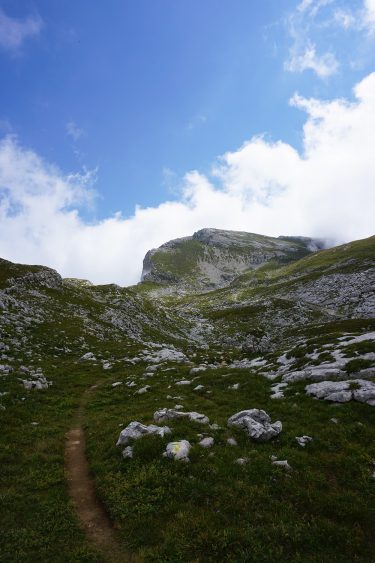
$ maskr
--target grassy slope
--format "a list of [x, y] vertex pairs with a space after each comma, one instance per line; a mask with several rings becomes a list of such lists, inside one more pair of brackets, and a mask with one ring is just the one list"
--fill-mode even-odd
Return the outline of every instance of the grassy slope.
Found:
[[[48, 311], [45, 321], [22, 331], [27, 340], [20, 350], [12, 350], [12, 339], [20, 336], [12, 320], [4, 326], [6, 332], [0, 338], [11, 347], [8, 356], [13, 356], [15, 360], [2, 360], [16, 367], [21, 365], [41, 367], [48, 380], [53, 381], [52, 387], [43, 391], [26, 391], [18, 380], [19, 375], [16, 371], [7, 376], [0, 376], [0, 393], [9, 393], [1, 397], [0, 420], [1, 433], [0, 460], [0, 560], [5, 562], [68, 561], [92, 562], [102, 560], [87, 543], [79, 526], [67, 494], [64, 466], [64, 452], [65, 436], [82, 393], [87, 387], [110, 376], [98, 363], [76, 362], [85, 351], [93, 351], [99, 359], [117, 359], [120, 372], [124, 365], [119, 359], [138, 350], [139, 346], [117, 331], [112, 340], [108, 335], [108, 330], [114, 330], [106, 323], [100, 323], [107, 335], [104, 341], [98, 340], [81, 318], [81, 310], [86, 311], [89, 323], [95, 323], [104, 311], [110, 295], [117, 291], [110, 299], [121, 297], [125, 302], [135, 298], [129, 289], [117, 290], [110, 286], [81, 289], [67, 286], [61, 290], [43, 289], [39, 290], [47, 299], [23, 295], [27, 302], [42, 310]], [[137, 304], [146, 318], [144, 337], [166, 341], [166, 336], [152, 325], [151, 319], [163, 324], [163, 328], [172, 330], [174, 325], [146, 299]], [[5, 286], [9, 277], [18, 277], [41, 268], [35, 267], [3, 264], [2, 277]], [[178, 329], [173, 332], [178, 338]], [[112, 373], [116, 372], [116, 361]]]
[[[215, 436], [214, 458], [195, 445], [188, 465], [174, 464], [160, 457], [166, 441], [145, 439], [136, 445], [137, 459], [125, 463], [115, 445], [120, 426], [134, 419], [150, 423], [155, 408], [175, 405], [166, 400], [168, 378], [185, 376], [186, 368], [177, 367], [177, 371], [158, 375], [148, 382], [154, 387], [151, 394], [137, 397], [124, 387], [113, 389], [108, 385], [99, 390], [89, 407], [87, 422], [89, 457], [99, 490], [126, 541], [144, 554], [146, 561], [285, 561], [342, 561], [342, 552], [348, 561], [371, 561], [374, 545], [374, 480], [370, 479], [371, 460], [375, 458], [374, 409], [357, 403], [337, 407], [292, 394], [303, 390], [295, 385], [285, 403], [269, 400], [269, 383], [247, 371], [235, 372], [228, 378], [221, 378], [222, 371], [207, 372], [197, 381], [213, 391], [211, 395], [196, 396], [190, 389], [173, 387], [172, 394], [184, 395], [183, 405], [207, 414], [225, 428], [208, 434]], [[120, 358], [137, 352], [138, 347], [123, 337], [101, 342], [89, 335], [79, 317], [79, 307], [88, 309], [93, 320], [105, 309], [106, 295], [115, 290], [109, 286], [103, 288], [44, 290], [45, 294], [53, 299], [52, 309], [64, 310], [67, 305], [77, 308], [77, 316], [55, 317], [53, 312], [47, 321], [30, 329], [32, 361], [25, 354], [25, 349], [16, 354], [18, 362], [42, 367], [46, 376], [55, 383], [48, 391], [26, 392], [14, 376], [0, 378], [0, 391], [11, 392], [0, 400], [7, 410], [1, 411], [0, 488], [1, 516], [0, 561], [100, 561], [82, 535], [67, 497], [63, 466], [64, 436], [81, 393], [89, 385], [104, 378], [119, 380], [131, 375], [137, 380], [143, 372], [143, 367], [129, 368], [119, 361], [110, 372], [103, 372], [100, 365], [76, 363], [77, 358], [88, 349], [101, 358]], [[223, 310], [223, 301], [234, 302], [270, 291], [269, 280], [282, 281], [282, 275], [310, 275], [355, 257], [358, 263], [344, 266], [355, 269], [375, 258], [373, 237], [303, 259], [282, 269], [271, 265], [227, 289], [200, 296], [169, 300], [173, 312], [176, 302], [206, 308], [212, 304]], [[231, 449], [224, 444], [226, 418], [238, 410], [252, 407], [265, 408], [273, 417], [283, 420], [284, 430], [279, 443], [252, 445], [242, 433], [235, 433], [240, 447]], [[374, 329], [371, 320], [339, 321], [303, 328], [308, 337], [325, 339], [349, 330]], [[157, 328], [174, 324], [155, 310], [150, 302], [143, 300], [150, 338], [166, 341]], [[187, 438], [196, 444], [196, 433], [207, 431], [203, 426], [180, 422], [171, 424], [175, 438]], [[40, 267], [16, 266], [0, 262], [0, 282], [23, 272], [38, 271]], [[290, 477], [270, 465], [270, 454], [288, 459], [294, 470]], [[314, 436], [314, 442], [305, 451], [296, 447], [294, 437], [305, 433]], [[247, 323], [252, 311], [231, 310], [234, 324]], [[252, 461], [243, 468], [233, 464], [233, 459], [247, 454]], [[227, 391], [227, 385], [241, 382], [241, 391]], [[104, 304], [92, 300], [92, 291], [102, 294]], [[340, 419], [340, 425], [327, 424], [332, 415]], [[83, 351], [79, 339], [83, 335], [88, 346]], [[131, 299], [133, 291], [123, 290], [124, 297]], [[71, 351], [66, 353], [55, 350], [67, 346]], [[254, 281], [264, 287], [251, 287]]]
[[[89, 457], [101, 497], [107, 505], [125, 540], [148, 561], [252, 561], [256, 562], [297, 561], [341, 562], [343, 552], [347, 561], [370, 561], [373, 552], [375, 527], [375, 483], [371, 476], [371, 463], [375, 455], [374, 435], [375, 409], [364, 405], [349, 404], [336, 407], [295, 393], [303, 391], [297, 384], [284, 402], [269, 399], [269, 382], [247, 370], [233, 371], [227, 378], [225, 369], [205, 372], [195, 382], [205, 384], [205, 391], [197, 393], [190, 387], [175, 387], [172, 381], [186, 375], [186, 368], [176, 367], [176, 371], [160, 373], [147, 382], [153, 386], [150, 394], [138, 396], [124, 386], [113, 389], [108, 385], [100, 389], [89, 407], [87, 423]], [[174, 406], [175, 402], [182, 403], [186, 409], [204, 413], [221, 426], [221, 430], [213, 431], [205, 426], [184, 421], [168, 423], [173, 429], [173, 439], [188, 439], [193, 445], [190, 464], [177, 463], [161, 457], [168, 439], [144, 438], [135, 443], [135, 459], [124, 461], [115, 445], [121, 426], [135, 420], [150, 424], [155, 408]], [[243, 408], [264, 408], [275, 419], [281, 419], [285, 427], [279, 439], [266, 444], [254, 444], [240, 431], [229, 430], [226, 426], [227, 417]], [[271, 465], [270, 455], [288, 460], [294, 470], [289, 474]], [[199, 432], [215, 437], [215, 446], [206, 451], [197, 445]], [[312, 435], [315, 441], [304, 450], [295, 443], [295, 436]], [[239, 444], [236, 448], [225, 444], [227, 436], [235, 436]], [[233, 460], [246, 456], [251, 460], [246, 466], [238, 466]], [[227, 386], [240, 382], [240, 391], [228, 391]], [[166, 399], [167, 393], [184, 397], [174, 402]], [[337, 416], [340, 422], [336, 425], [328, 421]]]

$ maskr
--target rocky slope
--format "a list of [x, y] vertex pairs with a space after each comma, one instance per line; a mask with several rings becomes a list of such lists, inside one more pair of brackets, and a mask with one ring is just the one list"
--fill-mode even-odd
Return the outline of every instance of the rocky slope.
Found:
[[275, 262], [280, 264], [289, 262], [315, 251], [324, 246], [322, 241], [301, 237], [285, 237], [273, 238], [245, 232], [226, 231], [215, 229], [202, 229], [191, 236], [167, 242], [157, 249], [150, 250], [145, 256], [143, 267], [142, 280], [170, 286], [169, 292], [181, 293], [186, 292], [206, 291], [227, 286], [241, 273], [259, 268], [270, 262]]

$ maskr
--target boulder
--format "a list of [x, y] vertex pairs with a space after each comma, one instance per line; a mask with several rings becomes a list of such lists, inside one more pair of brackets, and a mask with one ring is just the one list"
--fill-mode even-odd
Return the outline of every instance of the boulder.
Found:
[[209, 418], [202, 414], [193, 411], [191, 412], [184, 412], [174, 409], [165, 408], [157, 410], [154, 414], [154, 418], [155, 422], [164, 422], [170, 420], [181, 418], [187, 418], [191, 421], [198, 422], [204, 424], [209, 424]]
[[171, 434], [171, 429], [166, 426], [161, 427], [154, 425], [145, 425], [137, 421], [132, 421], [125, 429], [121, 431], [116, 445], [127, 445], [130, 439], [134, 439], [135, 440], [141, 438], [142, 436], [151, 434], [156, 435], [163, 437], [166, 435]]
[[280, 434], [282, 428], [282, 424], [279, 420], [271, 424], [271, 419], [267, 413], [263, 410], [255, 409], [250, 409], [248, 410], [240, 411], [228, 419], [228, 425], [244, 429], [246, 430], [250, 438], [256, 441], [263, 442], [271, 439]]
[[335, 382], [337, 381], [323, 381], [318, 383], [307, 385], [305, 389], [307, 395], [311, 395], [328, 401], [342, 403], [354, 400], [367, 404], [371, 406], [375, 406], [375, 382], [359, 379], [354, 380], [350, 380]]
[[188, 456], [191, 448], [191, 444], [186, 440], [179, 440], [181, 441], [172, 442], [168, 443], [166, 449], [165, 453], [163, 455], [168, 458], [180, 461], [188, 462], [189, 460]]

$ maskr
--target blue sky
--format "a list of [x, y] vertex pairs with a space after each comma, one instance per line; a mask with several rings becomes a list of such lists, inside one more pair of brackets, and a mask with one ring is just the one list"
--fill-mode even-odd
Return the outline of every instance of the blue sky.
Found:
[[[31, 190], [45, 199], [52, 181], [66, 182], [65, 195], [56, 207], [48, 207], [53, 224], [55, 211], [76, 214], [85, 231], [83, 247], [90, 246], [88, 230], [120, 217], [124, 220], [134, 218], [136, 206], [157, 210], [171, 201], [178, 207], [168, 209], [172, 217], [181, 204], [193, 208], [206, 180], [217, 192], [242, 190], [242, 209], [249, 199], [266, 206], [290, 178], [270, 177], [260, 196], [256, 180], [269, 166], [266, 158], [262, 170], [255, 173], [248, 160], [234, 181], [232, 161], [221, 155], [240, 155], [243, 144], [261, 135], [269, 150], [278, 140], [303, 156], [306, 146], [305, 124], [314, 122], [313, 109], [305, 100], [333, 101], [345, 99], [346, 104], [357, 102], [352, 89], [375, 70], [375, 2], [371, 0], [204, 0], [125, 0], [62, 2], [55, 0], [0, 0], [0, 139], [7, 140], [3, 153], [22, 163], [32, 154], [44, 176]], [[36, 234], [32, 220], [27, 228], [34, 233], [35, 247], [25, 250], [22, 241], [0, 240], [0, 254], [19, 261], [45, 261], [68, 274], [101, 278], [90, 263], [71, 253], [57, 261], [43, 238], [53, 237], [48, 223]], [[138, 243], [139, 255], [128, 257], [140, 261], [140, 254], [149, 246], [163, 242], [162, 236], [189, 234], [186, 230], [202, 226], [258, 229], [264, 225], [240, 219], [226, 224], [221, 217], [208, 214], [206, 225], [204, 212], [197, 212], [195, 221], [177, 223], [169, 232], [151, 220], [133, 228], [123, 225], [129, 248], [137, 244], [139, 231], [143, 229], [142, 243]], [[3, 195], [4, 219], [12, 219], [28, 209], [17, 188], [30, 182], [30, 166], [24, 167], [25, 178], [18, 174], [17, 181], [0, 172], [0, 191]], [[116, 279], [125, 283], [136, 280], [136, 273], [129, 275], [110, 269]], [[323, 236], [342, 239], [342, 233], [323, 228]], [[318, 234], [318, 226], [307, 225], [302, 234]], [[272, 223], [265, 219], [264, 230], [272, 234]], [[305, 227], [292, 222], [291, 230]], [[302, 99], [289, 102], [298, 92]], [[248, 157], [262, 163], [260, 155]], [[288, 229], [289, 220], [279, 228]]]

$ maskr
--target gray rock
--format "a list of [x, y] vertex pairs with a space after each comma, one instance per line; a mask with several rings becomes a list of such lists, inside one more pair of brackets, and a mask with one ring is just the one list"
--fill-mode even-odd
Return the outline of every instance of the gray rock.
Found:
[[227, 439], [227, 444], [231, 446], [237, 446], [238, 444], [236, 440], [233, 438], [231, 437]]
[[146, 385], [146, 386], [141, 388], [135, 392], [135, 394], [140, 395], [147, 393], [151, 388], [151, 386], [150, 385]]
[[248, 463], [249, 462], [249, 458], [245, 457], [243, 458], [239, 458], [235, 460], [235, 464], [236, 463], [239, 465], [244, 465]]
[[214, 438], [212, 437], [204, 437], [199, 443], [199, 445], [205, 448], [208, 448], [213, 446], [214, 442]]
[[309, 436], [305, 435], [301, 436], [296, 438], [297, 443], [302, 447], [304, 447], [310, 442], [314, 439], [313, 438]]
[[190, 421], [197, 422], [204, 424], [209, 424], [209, 418], [202, 414], [193, 411], [191, 412], [183, 412], [178, 410], [165, 408], [164, 409], [160, 409], [154, 413], [154, 418], [155, 422], [162, 422], [175, 419], [184, 418], [188, 418]]
[[133, 458], [133, 448], [132, 446], [128, 446], [123, 450], [122, 455], [124, 459], [129, 459]]
[[323, 381], [319, 383], [311, 384], [306, 386], [305, 389], [307, 395], [311, 395], [328, 401], [341, 403], [353, 400], [365, 403], [371, 406], [375, 406], [375, 382], [359, 379], [350, 380], [335, 382], [337, 381]]
[[272, 464], [279, 467], [283, 468], [288, 471], [291, 471], [292, 469], [287, 460], [274, 460], [276, 461], [272, 461]]
[[265, 411], [257, 409], [250, 409], [248, 410], [240, 411], [228, 419], [228, 425], [245, 429], [250, 437], [254, 440], [260, 442], [267, 441], [278, 435], [282, 430], [282, 424], [279, 420], [271, 424], [271, 419]]
[[88, 352], [81, 356], [80, 360], [83, 361], [89, 360], [93, 361], [97, 360], [92, 352]]
[[171, 434], [171, 429], [166, 426], [161, 427], [154, 425], [145, 425], [137, 421], [132, 421], [120, 434], [116, 446], [123, 445], [127, 445], [130, 439], [134, 439], [135, 440], [140, 438], [145, 435], [150, 435], [148, 434], [157, 435], [163, 437], [166, 435]]

